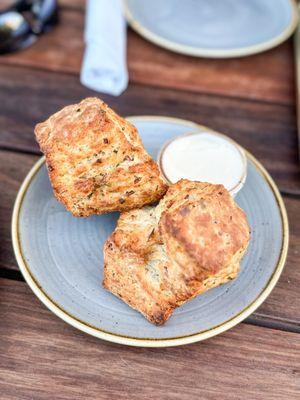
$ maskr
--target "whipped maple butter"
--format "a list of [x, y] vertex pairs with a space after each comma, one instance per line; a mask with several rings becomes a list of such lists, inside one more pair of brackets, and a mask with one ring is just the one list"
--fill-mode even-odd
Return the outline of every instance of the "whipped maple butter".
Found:
[[161, 170], [167, 181], [174, 183], [183, 178], [195, 181], [207, 182], [217, 184], [223, 184], [227, 190], [229, 190], [233, 196], [240, 190], [244, 183], [246, 178], [246, 158], [243, 150], [235, 142], [223, 135], [211, 131], [188, 134], [178, 137], [167, 143], [162, 150], [159, 157], [159, 162]]

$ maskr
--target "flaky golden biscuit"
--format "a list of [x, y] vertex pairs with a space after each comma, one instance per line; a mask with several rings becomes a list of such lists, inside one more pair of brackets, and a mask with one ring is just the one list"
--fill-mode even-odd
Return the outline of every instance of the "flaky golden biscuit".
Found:
[[132, 307], [140, 312], [152, 323], [161, 325], [168, 319], [176, 308], [199, 294], [233, 279], [237, 276], [241, 259], [245, 252], [249, 241], [249, 227], [244, 213], [234, 202], [227, 190], [221, 185], [216, 185], [183, 180], [169, 187], [168, 191], [157, 207], [145, 207], [139, 210], [133, 210], [121, 214], [115, 231], [107, 241], [104, 248], [104, 287], [123, 300]]
[[167, 193], [160, 203], [162, 213], [159, 226], [168, 252], [179, 264], [185, 265], [191, 262], [214, 274], [231, 262], [232, 256], [247, 245], [249, 238], [249, 229], [245, 214], [235, 203], [232, 197], [223, 185], [219, 185], [181, 180], [175, 185], [171, 186]]
[[147, 153], [144, 148], [136, 128], [131, 123], [120, 117], [103, 102], [96, 98], [87, 98], [78, 104], [67, 106], [44, 122], [36, 125], [35, 134], [41, 150], [45, 155], [50, 179], [56, 197], [70, 211], [76, 216], [85, 217], [94, 214], [100, 214], [112, 211], [121, 211], [141, 207], [159, 200], [165, 192], [167, 187], [160, 175], [157, 165]]

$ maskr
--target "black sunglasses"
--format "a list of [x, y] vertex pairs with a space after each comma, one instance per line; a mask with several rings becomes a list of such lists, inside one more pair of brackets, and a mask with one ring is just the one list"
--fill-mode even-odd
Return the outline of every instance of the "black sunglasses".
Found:
[[18, 0], [15, 4], [4, 11], [0, 12], [0, 54], [16, 51], [30, 45], [36, 41], [39, 36], [50, 29], [58, 20], [58, 11], [57, 0]]

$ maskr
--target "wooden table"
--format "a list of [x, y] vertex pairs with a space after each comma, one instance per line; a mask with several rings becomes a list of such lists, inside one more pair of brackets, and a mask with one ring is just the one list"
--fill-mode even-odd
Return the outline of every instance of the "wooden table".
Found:
[[17, 191], [25, 175], [40, 155], [33, 133], [34, 125], [62, 107], [95, 93], [80, 85], [78, 77], [83, 53], [82, 33], [83, 29], [84, 0], [61, 0], [61, 23], [54, 31], [40, 39], [38, 43], [25, 51], [0, 58], [0, 324], [0, 400], [23, 399], [178, 399], [182, 400], [205, 399], [300, 399], [300, 264], [300, 171], [297, 160], [296, 119], [295, 111], [292, 45], [290, 41], [271, 51], [244, 59], [222, 60], [203, 60], [174, 54], [159, 48], [145, 41], [129, 30], [128, 56], [130, 85], [121, 97], [100, 96], [122, 115], [155, 114], [186, 118], [209, 126], [227, 134], [249, 150], [266, 166], [275, 179], [283, 195], [290, 221], [290, 249], [285, 269], [274, 291], [255, 313], [235, 328], [215, 338], [188, 346], [160, 349], [129, 348], [104, 342], [76, 330], [57, 318], [40, 303], [23, 280], [13, 255], [10, 233], [11, 212]]

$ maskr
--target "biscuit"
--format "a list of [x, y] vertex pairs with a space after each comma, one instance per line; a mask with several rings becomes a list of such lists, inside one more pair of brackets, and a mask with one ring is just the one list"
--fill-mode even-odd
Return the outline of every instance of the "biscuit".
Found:
[[175, 308], [198, 295], [210, 289], [235, 278], [238, 274], [240, 262], [246, 250], [249, 240], [249, 227], [244, 213], [236, 204], [226, 189], [221, 185], [216, 185], [182, 180], [175, 184], [171, 185], [164, 197], [156, 207], [145, 207], [139, 210], [133, 210], [121, 214], [116, 229], [104, 245], [104, 277], [103, 286], [142, 314], [151, 322], [157, 325], [164, 324], [172, 314]]
[[160, 204], [162, 211], [159, 227], [163, 236], [168, 254], [172, 254], [172, 258], [181, 265], [192, 263], [212, 273], [217, 273], [220, 269], [229, 264], [233, 256], [249, 242], [249, 229], [245, 214], [235, 203], [232, 197], [223, 185], [219, 185], [181, 180], [170, 188]]
[[144, 148], [136, 128], [130, 123], [119, 116], [103, 102], [96, 98], [88, 98], [77, 104], [68, 106], [53, 115], [43, 122], [36, 125], [35, 134], [41, 150], [45, 155], [49, 176], [56, 197], [73, 215], [83, 217], [115, 211], [122, 211], [140, 207], [158, 201], [166, 191], [167, 187], [161, 176], [157, 165], [148, 154]]

